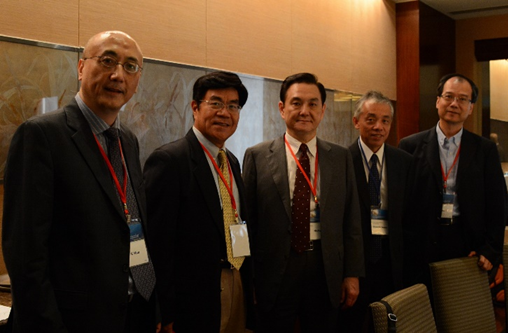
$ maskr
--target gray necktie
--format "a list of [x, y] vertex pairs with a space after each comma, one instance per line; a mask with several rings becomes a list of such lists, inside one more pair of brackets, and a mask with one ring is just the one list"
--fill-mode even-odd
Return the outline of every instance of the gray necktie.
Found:
[[[149, 300], [155, 285], [155, 274], [151, 260], [147, 263], [129, 268], [131, 273], [136, 289], [141, 296], [148, 301]], [[108, 153], [110, 161], [116, 174], [121, 186], [123, 186], [123, 182], [124, 176], [123, 171], [122, 158], [119, 143], [119, 131], [115, 128], [110, 128], [104, 132], [104, 133], [108, 141]], [[133, 190], [128, 177], [127, 180], [126, 200], [130, 215], [134, 218], [140, 218], [138, 204]]]

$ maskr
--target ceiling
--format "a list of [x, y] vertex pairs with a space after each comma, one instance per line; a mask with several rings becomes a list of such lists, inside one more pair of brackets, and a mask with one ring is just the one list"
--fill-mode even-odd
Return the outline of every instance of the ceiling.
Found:
[[[495, 15], [508, 14], [508, 0], [420, 0], [420, 1], [455, 20], [478, 17], [490, 16]], [[395, 3], [409, 2], [415, 0], [394, 0]]]

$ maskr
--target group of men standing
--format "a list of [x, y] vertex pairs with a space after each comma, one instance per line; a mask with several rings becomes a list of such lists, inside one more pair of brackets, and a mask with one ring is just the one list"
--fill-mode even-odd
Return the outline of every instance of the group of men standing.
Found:
[[428, 262], [476, 254], [480, 268], [488, 271], [500, 260], [506, 217], [506, 189], [495, 144], [463, 129], [464, 121], [471, 113], [479, 91], [472, 81], [456, 73], [443, 78], [438, 88], [437, 107], [440, 120], [433, 129], [402, 139], [399, 150], [385, 143], [395, 114], [390, 100], [377, 91], [367, 92], [358, 102], [352, 119], [361, 136], [348, 149], [317, 138], [317, 129], [326, 112], [326, 90], [312, 73], [300, 73], [287, 77], [282, 84], [278, 108], [287, 128], [284, 135], [246, 150], [242, 174], [237, 158], [224, 145], [235, 130], [249, 93], [236, 74], [215, 71], [196, 79], [191, 106], [195, 123], [185, 137], [154, 150], [141, 172], [137, 139], [118, 119], [120, 109], [136, 91], [144, 61], [138, 43], [123, 32], [107, 31], [90, 38], [77, 67], [82, 87], [71, 103], [55, 113], [34, 118], [21, 125], [12, 140], [5, 173], [5, 198], [3, 224], [3, 250], [12, 285], [13, 305], [9, 324], [12, 332], [155, 332], [158, 321], [162, 332], [243, 332], [256, 326], [256, 332], [293, 332], [297, 324], [302, 332], [365, 332], [368, 304], [404, 287], [405, 283], [430, 282], [425, 273]]

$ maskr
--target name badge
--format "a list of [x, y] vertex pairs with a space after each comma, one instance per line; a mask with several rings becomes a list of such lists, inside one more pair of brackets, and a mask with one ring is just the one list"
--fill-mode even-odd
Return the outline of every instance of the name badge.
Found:
[[133, 219], [131, 223], [129, 223], [130, 235], [130, 251], [129, 266], [133, 267], [144, 264], [149, 262], [148, 253], [145, 242], [143, 232], [142, 226], [138, 219]]
[[453, 203], [455, 195], [453, 194], [445, 194], [447, 193], [443, 194], [443, 202], [442, 209], [441, 218], [445, 218], [449, 219], [453, 217]]
[[321, 226], [319, 222], [310, 222], [310, 240], [317, 240], [321, 239]]
[[384, 209], [376, 208], [378, 207], [375, 207], [371, 208], [371, 231], [372, 235], [389, 235], [388, 222], [388, 211]]
[[235, 224], [230, 226], [230, 230], [232, 247], [233, 257], [239, 257], [250, 256], [250, 250], [248, 233], [247, 226], [244, 222], [243, 224]]
[[320, 208], [319, 204], [316, 204], [315, 208], [310, 214], [310, 223], [315, 222], [319, 223], [320, 221]]

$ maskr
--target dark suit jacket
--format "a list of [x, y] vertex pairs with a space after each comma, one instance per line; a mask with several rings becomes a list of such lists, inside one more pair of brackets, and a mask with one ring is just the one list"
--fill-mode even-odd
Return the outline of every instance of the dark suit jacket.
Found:
[[[12, 284], [14, 332], [120, 332], [126, 321], [128, 280], [129, 276], [129, 229], [109, 171], [101, 155], [89, 125], [74, 100], [68, 105], [59, 111], [29, 120], [20, 126], [13, 138], [9, 153], [5, 175], [5, 196], [3, 222], [3, 248], [5, 260]], [[145, 199], [138, 153], [138, 141], [131, 132], [122, 126], [122, 145], [132, 184], [139, 204], [142, 221], [145, 220]]]
[[[194, 133], [191, 129], [184, 138], [160, 147], [152, 153], [145, 164], [144, 171], [147, 192], [149, 218], [148, 233], [153, 246], [152, 256], [156, 272], [163, 325], [174, 322], [175, 332], [219, 332], [221, 307], [220, 300], [220, 281], [221, 273], [220, 260], [227, 257], [226, 250], [223, 217], [218, 191], [207, 158]], [[241, 179], [239, 163], [234, 155], [228, 151], [227, 153], [234, 178], [240, 194], [240, 217], [246, 219], [243, 184]], [[243, 276], [244, 290], [248, 291], [249, 260], [245, 260], [240, 271]]]
[[[272, 141], [262, 143], [246, 150], [244, 161], [244, 177], [252, 231], [251, 238], [254, 250], [253, 254], [256, 296], [258, 305], [267, 312], [274, 304], [290, 252], [291, 208], [284, 138], [281, 137]], [[363, 252], [359, 209], [357, 191], [355, 186], [354, 169], [350, 153], [343, 147], [318, 139], [317, 144], [319, 163], [321, 223], [321, 242], [325, 272], [332, 305], [338, 307], [340, 303], [342, 282], [344, 277], [358, 277], [364, 274]]]
[[[483, 255], [494, 264], [499, 260], [502, 253], [505, 222], [506, 187], [495, 144], [464, 129], [461, 142], [461, 149], [458, 163], [457, 182], [457, 198], [459, 206], [460, 218], [463, 225], [467, 251], [476, 251], [478, 255]], [[425, 264], [432, 261], [442, 260], [436, 253], [436, 229], [441, 215], [443, 187], [436, 127], [428, 130], [415, 134], [401, 140], [400, 147], [414, 156], [414, 181], [412, 182], [411, 207], [407, 222], [409, 253], [412, 259], [411, 263], [423, 262]]]
[[[388, 216], [390, 259], [391, 260], [393, 284], [396, 290], [403, 288], [403, 220], [404, 206], [409, 173], [412, 157], [404, 151], [385, 144], [385, 163], [387, 182], [388, 204]], [[368, 259], [371, 249], [371, 215], [369, 190], [363, 162], [363, 156], [356, 140], [349, 148], [351, 152], [355, 169], [356, 181], [359, 197], [362, 221], [362, 225], [364, 244], [364, 250], [366, 266], [370, 264]], [[366, 278], [376, 278], [371, 276]]]

